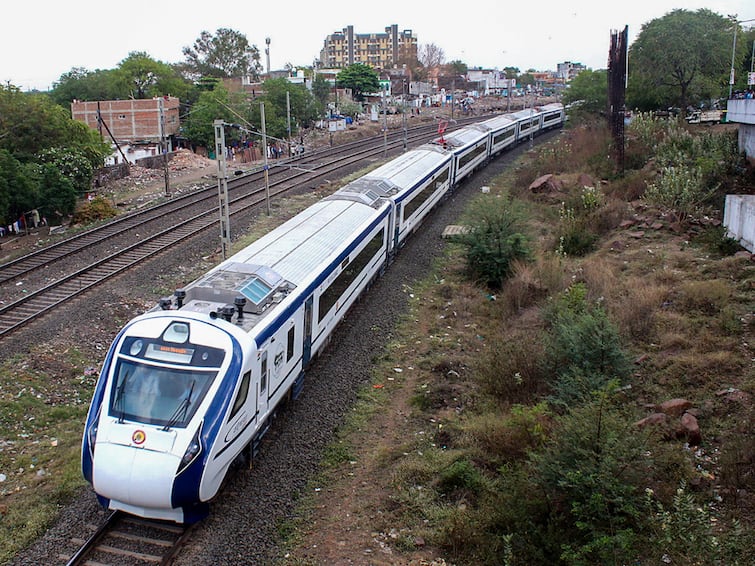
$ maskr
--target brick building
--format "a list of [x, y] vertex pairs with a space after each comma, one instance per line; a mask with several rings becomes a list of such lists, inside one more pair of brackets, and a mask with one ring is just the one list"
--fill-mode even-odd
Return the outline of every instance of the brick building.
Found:
[[342, 68], [357, 63], [363, 63], [379, 69], [387, 69], [399, 66], [404, 62], [416, 60], [417, 56], [417, 36], [410, 30], [399, 31], [397, 24], [385, 28], [385, 33], [372, 33], [358, 34], [354, 33], [354, 28], [350, 25], [340, 31], [327, 36], [320, 54], [320, 66], [326, 68]]
[[[101, 131], [104, 139], [111, 141], [107, 129], [119, 144], [159, 143], [163, 134], [160, 123], [161, 105], [164, 116], [164, 136], [169, 139], [179, 132], [179, 98], [167, 96], [148, 99], [139, 99], [83, 102], [75, 101], [71, 103], [72, 118], [85, 123], [90, 127]], [[102, 126], [98, 119], [98, 113], [104, 123]]]

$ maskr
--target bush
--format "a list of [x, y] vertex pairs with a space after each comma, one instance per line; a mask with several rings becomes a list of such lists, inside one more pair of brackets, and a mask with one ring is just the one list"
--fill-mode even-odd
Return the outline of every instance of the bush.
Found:
[[543, 492], [551, 507], [549, 514], [549, 532], [560, 545], [560, 559], [569, 564], [621, 564], [631, 562], [629, 553], [640, 529], [644, 506], [641, 486], [644, 475], [641, 464], [642, 442], [617, 407], [612, 404], [610, 390], [603, 390], [583, 406], [561, 417], [558, 437], [530, 459], [533, 481]]
[[585, 399], [585, 395], [614, 379], [623, 379], [629, 372], [629, 359], [621, 347], [618, 333], [600, 304], [588, 304], [587, 299], [587, 289], [582, 283], [576, 283], [554, 300], [548, 307], [546, 315], [550, 328], [546, 341], [545, 357], [547, 366], [553, 377], [554, 402], [571, 406]]
[[519, 205], [505, 193], [500, 199], [487, 196], [478, 199], [471, 205], [467, 223], [470, 230], [461, 240], [466, 248], [467, 267], [472, 275], [486, 285], [495, 289], [501, 288], [503, 281], [511, 275], [513, 263], [518, 260], [528, 259], [530, 255], [528, 239], [521, 231], [523, 227], [523, 215]]
[[544, 335], [538, 330], [520, 328], [493, 337], [476, 364], [474, 374], [483, 391], [502, 403], [527, 403], [542, 396], [547, 389], [545, 368], [542, 362], [544, 352], [543, 345]]
[[699, 213], [704, 203], [714, 194], [716, 189], [708, 189], [704, 184], [700, 168], [693, 168], [674, 166], [667, 166], [662, 169], [656, 182], [648, 185], [643, 198], [652, 204], [669, 210], [673, 213], [677, 221], [683, 221], [688, 217]]
[[73, 216], [72, 223], [77, 224], [88, 224], [94, 222], [114, 217], [118, 214], [116, 210], [107, 199], [98, 196], [80, 206]]

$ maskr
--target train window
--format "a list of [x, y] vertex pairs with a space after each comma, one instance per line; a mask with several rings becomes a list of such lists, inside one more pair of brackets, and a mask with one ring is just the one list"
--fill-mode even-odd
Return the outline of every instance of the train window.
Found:
[[266, 351], [263, 355], [261, 363], [260, 391], [261, 393], [266, 390], [268, 373], [267, 360], [267, 356]]
[[318, 308], [318, 320], [320, 323], [330, 310], [342, 296], [349, 287], [382, 247], [384, 243], [384, 230], [380, 230], [370, 241], [354, 259], [345, 270], [343, 270], [323, 293], [320, 297]]
[[294, 354], [295, 342], [295, 326], [293, 326], [288, 330], [287, 343], [287, 351], [286, 362], [290, 361]]
[[241, 382], [238, 393], [229, 417], [229, 421], [237, 414], [246, 401], [248, 394], [249, 386], [251, 378], [251, 371], [247, 371], [244, 375]]
[[441, 187], [448, 179], [449, 169], [446, 167], [432, 182], [427, 184], [423, 189], [412, 197], [409, 201], [404, 203], [403, 216], [403, 221], [405, 222], [434, 194], [436, 189]]

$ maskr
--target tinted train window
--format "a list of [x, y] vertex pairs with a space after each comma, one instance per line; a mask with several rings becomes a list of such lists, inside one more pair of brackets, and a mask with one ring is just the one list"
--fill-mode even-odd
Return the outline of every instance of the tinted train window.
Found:
[[248, 394], [249, 386], [251, 378], [251, 371], [247, 371], [244, 375], [241, 382], [238, 394], [234, 403], [232, 410], [230, 414], [229, 419], [230, 420], [237, 414], [246, 401]]
[[459, 164], [460, 169], [480, 155], [487, 151], [487, 147], [486, 143], [482, 143], [466, 154], [460, 159]]
[[435, 190], [441, 187], [448, 179], [449, 168], [444, 168], [443, 172], [430, 183], [421, 191], [412, 197], [409, 201], [404, 203], [403, 216], [404, 221], [411, 217], [416, 210], [419, 209], [424, 202], [434, 194]]
[[370, 241], [354, 260], [344, 269], [321, 295], [319, 301], [318, 321], [321, 322], [324, 317], [336, 303], [339, 299], [381, 248], [384, 242], [384, 230], [380, 230]]
[[288, 330], [287, 343], [287, 351], [286, 362], [290, 361], [294, 354], [295, 344], [295, 327], [293, 326]]

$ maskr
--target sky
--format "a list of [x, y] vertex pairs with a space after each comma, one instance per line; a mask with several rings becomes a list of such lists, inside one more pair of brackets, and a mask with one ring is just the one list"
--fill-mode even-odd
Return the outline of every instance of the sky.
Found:
[[419, 45], [434, 44], [443, 50], [446, 61], [460, 60], [470, 67], [556, 70], [558, 63], [569, 61], [595, 70], [606, 68], [611, 34], [628, 26], [630, 46], [646, 23], [676, 9], [696, 10], [704, 7], [724, 16], [735, 15], [741, 20], [755, 19], [755, 4], [750, 0], [634, 0], [622, 4], [584, 0], [542, 0], [536, 5], [501, 0], [435, 1], [380, 0], [376, 2], [255, 1], [218, 3], [193, 0], [107, 3], [100, 0], [26, 0], [5, 8], [0, 31], [0, 82], [25, 90], [47, 90], [65, 73], [78, 66], [88, 70], [113, 69], [133, 51], [146, 52], [151, 58], [167, 63], [183, 62], [182, 47], [191, 46], [203, 30], [214, 34], [219, 28], [229, 28], [245, 35], [250, 44], [258, 46], [264, 70], [266, 38], [270, 38], [270, 69], [277, 70], [290, 63], [296, 66], [310, 66], [318, 57], [327, 35], [353, 25], [355, 33], [382, 33], [386, 27], [397, 23], [399, 30], [413, 30]]

